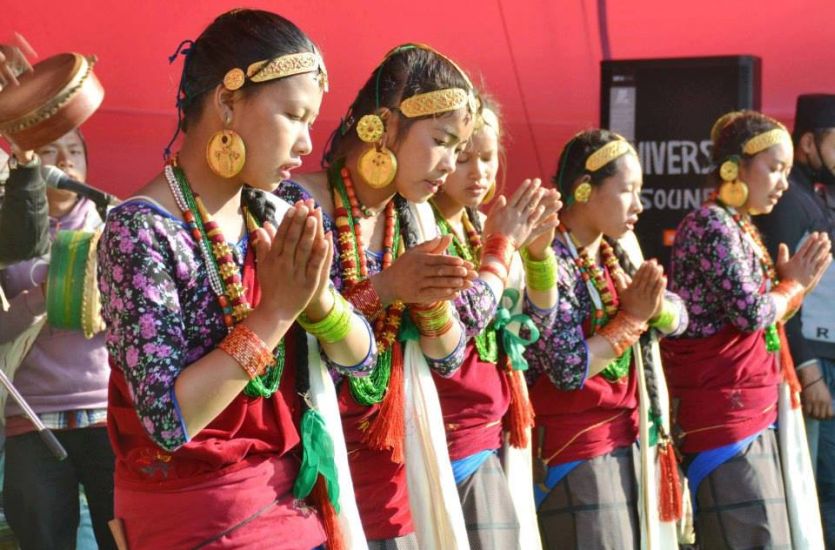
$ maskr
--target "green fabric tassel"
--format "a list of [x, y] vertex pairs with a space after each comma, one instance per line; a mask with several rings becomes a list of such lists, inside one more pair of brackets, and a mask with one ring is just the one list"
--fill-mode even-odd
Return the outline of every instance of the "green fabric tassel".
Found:
[[[515, 289], [506, 289], [503, 294], [493, 322], [493, 328], [500, 339], [505, 353], [509, 359], [514, 370], [526, 371], [528, 367], [527, 361], [524, 357], [525, 348], [539, 339], [540, 335], [539, 331], [529, 316], [522, 314], [511, 315], [512, 311], [516, 306], [520, 298], [520, 292]], [[508, 328], [511, 323], [519, 323], [520, 327], [526, 327], [530, 334], [529, 338], [523, 338]], [[509, 306], [505, 306], [505, 300], [510, 302]]]
[[764, 333], [765, 337], [766, 347], [767, 351], [771, 353], [775, 352], [779, 352], [781, 348], [781, 344], [779, 334], [777, 329], [776, 324], [771, 324], [766, 328]]
[[303, 415], [301, 423], [302, 461], [298, 475], [295, 481], [293, 492], [296, 499], [305, 499], [311, 492], [320, 473], [327, 481], [328, 497], [336, 512], [340, 512], [338, 476], [334, 456], [334, 447], [332, 439], [326, 428], [324, 420], [320, 413], [313, 409], [308, 409]]

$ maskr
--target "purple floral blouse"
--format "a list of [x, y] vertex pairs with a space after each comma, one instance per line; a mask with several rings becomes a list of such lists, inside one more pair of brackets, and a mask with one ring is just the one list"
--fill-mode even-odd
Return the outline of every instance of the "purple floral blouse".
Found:
[[[209, 283], [207, 268], [184, 222], [156, 206], [143, 201], [131, 201], [111, 210], [99, 244], [99, 281], [103, 316], [108, 325], [107, 348], [113, 362], [123, 370], [139, 417], [150, 437], [163, 448], [173, 450], [186, 443], [189, 439], [174, 393], [175, 380], [182, 370], [214, 349], [227, 334], [215, 295]], [[376, 349], [372, 341], [372, 348], [366, 360], [353, 367], [333, 366], [342, 372], [369, 373], [376, 359]], [[232, 247], [236, 263], [242, 269], [247, 245], [246, 237]]]
[[765, 276], [751, 240], [745, 236], [729, 212], [716, 205], [708, 205], [689, 213], [679, 225], [671, 257], [670, 288], [685, 300], [690, 318], [689, 325], [683, 336], [694, 338], [711, 336], [729, 324], [744, 332], [752, 332], [766, 327], [776, 320], [776, 308], [773, 299], [761, 292]]
[[[554, 239], [552, 246], [556, 254], [558, 279], [557, 284], [559, 296], [554, 313], [533, 308], [533, 304], [526, 300], [525, 312], [530, 315], [541, 331], [540, 339], [526, 350], [525, 356], [529, 363], [528, 382], [532, 385], [541, 374], [547, 375], [559, 390], [576, 390], [582, 388], [588, 375], [589, 363], [589, 353], [584, 326], [588, 319], [593, 306], [592, 298], [568, 247], [558, 239]], [[677, 306], [679, 323], [670, 334], [680, 334], [688, 324], [688, 315], [681, 298], [672, 292], [666, 291], [665, 300]]]
[[[462, 337], [453, 352], [446, 357], [437, 359], [426, 357], [427, 362], [432, 369], [443, 376], [449, 376], [458, 369], [464, 360], [465, 348], [467, 338], [463, 330]], [[275, 194], [291, 204], [301, 200], [313, 199], [312, 195], [303, 187], [294, 181], [284, 181]], [[380, 272], [382, 268], [382, 254], [366, 250], [366, 263], [369, 275], [373, 275]], [[331, 280], [337, 290], [341, 292], [344, 287], [344, 283], [340, 271], [337, 254], [336, 253], [331, 268]], [[323, 213], [324, 231], [332, 231], [335, 250], [338, 251], [337, 233], [334, 220], [329, 216]], [[466, 328], [466, 321], [462, 320]]]

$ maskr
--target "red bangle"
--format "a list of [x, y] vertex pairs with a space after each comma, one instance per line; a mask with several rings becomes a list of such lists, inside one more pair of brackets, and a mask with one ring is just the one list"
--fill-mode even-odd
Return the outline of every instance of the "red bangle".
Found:
[[509, 272], [513, 254], [517, 251], [511, 238], [501, 234], [493, 234], [487, 237], [486, 242], [483, 248], [482, 257], [482, 263], [486, 263], [488, 257], [491, 256], [497, 259]]
[[504, 285], [508, 277], [508, 273], [504, 266], [500, 266], [489, 262], [483, 262], [479, 267], [479, 271], [491, 273], [501, 280]]
[[217, 347], [232, 357], [243, 369], [251, 379], [264, 374], [268, 366], [272, 365], [275, 360], [272, 352], [259, 336], [245, 325], [238, 323]]
[[805, 287], [797, 281], [791, 279], [787, 279], [780, 282], [773, 290], [773, 292], [783, 297], [787, 302], [787, 308], [783, 320], [785, 321], [792, 317], [797, 312], [801, 306], [805, 295]]
[[384, 310], [383, 305], [369, 278], [365, 279], [354, 286], [344, 294], [345, 298], [359, 311], [365, 316], [368, 321], [374, 321]]
[[621, 310], [597, 332], [598, 334], [606, 339], [612, 346], [617, 357], [619, 357], [640, 338], [641, 334], [647, 330], [647, 324], [639, 321], [635, 318]]

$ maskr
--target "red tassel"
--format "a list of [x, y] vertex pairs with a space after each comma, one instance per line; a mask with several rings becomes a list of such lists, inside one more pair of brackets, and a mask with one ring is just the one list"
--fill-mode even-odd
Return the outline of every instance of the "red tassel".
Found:
[[660, 470], [660, 519], [664, 522], [676, 521], [682, 517], [682, 493], [679, 476], [677, 460], [672, 443], [668, 441], [661, 441], [658, 445], [658, 458]]
[[379, 450], [392, 449], [392, 460], [398, 463], [404, 463], [405, 422], [403, 376], [403, 354], [399, 343], [395, 341], [392, 345], [391, 354], [391, 371], [388, 389], [375, 418], [371, 421], [365, 434], [364, 441], [370, 448]]
[[505, 367], [510, 389], [509, 424], [509, 443], [516, 448], [526, 448], [529, 443], [527, 428], [533, 428], [535, 416], [533, 408], [524, 390], [523, 384], [525, 383], [521, 371], [514, 371], [509, 360], [505, 355]]
[[328, 550], [347, 550], [338, 516], [328, 496], [327, 483], [326, 479], [320, 474], [310, 494], [310, 497], [312, 502], [319, 510], [327, 538], [327, 546]]
[[780, 340], [780, 352], [781, 372], [784, 380], [789, 384], [790, 390], [792, 408], [797, 410], [800, 406], [800, 395], [802, 387], [797, 376], [793, 359], [791, 355], [789, 344], [786, 335], [784, 323], [780, 322], [777, 325], [778, 333]]

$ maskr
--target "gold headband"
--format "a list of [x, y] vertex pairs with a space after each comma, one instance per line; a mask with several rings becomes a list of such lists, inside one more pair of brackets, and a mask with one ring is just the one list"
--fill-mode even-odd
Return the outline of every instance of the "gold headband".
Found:
[[329, 87], [326, 67], [322, 58], [318, 53], [308, 52], [297, 53], [285, 55], [269, 60], [264, 60], [253, 63], [248, 66], [245, 74], [241, 68], [233, 68], [226, 73], [223, 80], [224, 87], [230, 91], [240, 89], [244, 84], [247, 77], [253, 82], [263, 82], [311, 72], [318, 71], [320, 83], [323, 91], [327, 92]]
[[402, 114], [408, 118], [413, 118], [439, 114], [452, 111], [466, 107], [471, 114], [478, 111], [478, 101], [472, 90], [466, 91], [460, 88], [449, 88], [415, 95], [402, 101], [399, 108]]
[[480, 104], [474, 92], [472, 84], [466, 73], [450, 58], [428, 45], [420, 43], [411, 43], [396, 47], [386, 54], [383, 63], [393, 55], [405, 49], [412, 48], [420, 49], [434, 53], [448, 62], [455, 68], [466, 83], [469, 89], [455, 88], [444, 89], [418, 94], [402, 100], [399, 109], [402, 114], [408, 118], [434, 115], [452, 111], [466, 107], [471, 114], [478, 112]]
[[625, 138], [619, 137], [617, 139], [609, 142], [593, 153], [588, 157], [585, 163], [586, 170], [590, 172], [595, 172], [620, 157], [628, 153], [632, 153], [637, 155], [632, 145]]
[[744, 154], [751, 156], [755, 155], [777, 144], [783, 143], [791, 147], [792, 145], [792, 140], [785, 128], [779, 127], [759, 134], [746, 141], [742, 148]]

